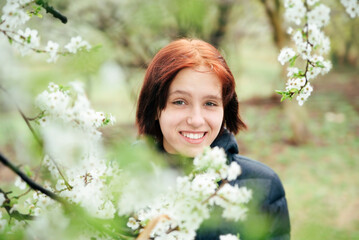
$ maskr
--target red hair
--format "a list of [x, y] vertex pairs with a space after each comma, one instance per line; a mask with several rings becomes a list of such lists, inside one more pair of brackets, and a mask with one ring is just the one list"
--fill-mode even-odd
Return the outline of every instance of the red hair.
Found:
[[214, 72], [220, 80], [222, 85], [222, 93], [224, 112], [224, 118], [223, 125], [231, 132], [235, 134], [246, 127], [245, 123], [241, 120], [239, 113], [237, 96], [235, 90], [235, 80], [226, 62], [217, 49], [208, 43], [201, 40], [193, 39], [181, 39], [172, 42], [159, 51], [148, 66], [138, 101], [136, 116], [136, 123], [138, 127], [138, 131], [140, 135], [145, 134], [155, 137], [157, 141], [161, 142], [163, 137], [157, 118], [159, 112], [166, 107], [167, 98], [170, 85], [178, 72], [185, 68], [194, 68], [202, 65], [206, 66]]

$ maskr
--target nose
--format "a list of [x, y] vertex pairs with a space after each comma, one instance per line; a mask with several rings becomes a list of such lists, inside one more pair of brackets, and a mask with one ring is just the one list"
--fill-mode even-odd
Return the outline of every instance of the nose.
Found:
[[198, 128], [202, 126], [203, 125], [205, 121], [204, 118], [203, 113], [200, 107], [193, 107], [190, 112], [188, 117], [187, 118], [187, 124], [194, 128]]

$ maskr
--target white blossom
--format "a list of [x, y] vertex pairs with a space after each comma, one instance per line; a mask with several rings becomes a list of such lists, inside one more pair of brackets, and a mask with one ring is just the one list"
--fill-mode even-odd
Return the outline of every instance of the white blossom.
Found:
[[302, 106], [304, 103], [308, 98], [311, 94], [313, 90], [313, 88], [310, 84], [309, 82], [308, 82], [301, 92], [298, 95], [296, 99], [297, 99], [299, 105]]
[[127, 221], [127, 226], [133, 230], [137, 230], [138, 229], [140, 225], [139, 223], [135, 218], [131, 217], [130, 216], [128, 223]]
[[289, 35], [293, 33], [293, 28], [292, 27], [288, 27], [287, 31], [286, 31], [288, 35], [289, 33]]
[[304, 30], [307, 31], [308, 31], [308, 39], [310, 43], [314, 46], [320, 45], [325, 36], [324, 34], [316, 24], [308, 24], [308, 28]]
[[303, 35], [301, 31], [296, 31], [292, 38], [296, 45], [302, 44], [304, 42], [303, 37]]
[[240, 239], [236, 236], [231, 234], [227, 234], [225, 235], [221, 235], [219, 238], [219, 240], [238, 240]]
[[19, 189], [24, 190], [27, 186], [26, 182], [24, 182], [19, 176], [17, 177], [16, 178], [14, 185], [18, 187]]
[[346, 8], [346, 12], [350, 15], [351, 18], [356, 18], [354, 17], [359, 16], [359, 2], [356, 0], [341, 0], [342, 5]]
[[301, 19], [305, 16], [306, 12], [306, 9], [302, 0], [286, 0], [284, 1], [285, 11], [284, 16], [289, 22], [293, 22], [297, 25], [300, 25], [301, 23]]
[[50, 55], [50, 58], [46, 61], [50, 63], [51, 62], [56, 62], [58, 58], [58, 52], [59, 44], [51, 41], [48, 41], [48, 43], [45, 49]]
[[330, 12], [330, 8], [324, 5], [325, 4], [320, 4], [320, 5], [316, 7], [307, 13], [308, 21], [309, 24], [313, 24], [319, 27], [320, 28], [327, 25], [329, 21], [330, 15], [329, 17]]
[[311, 6], [318, 2], [320, 0], [306, 0], [307, 4], [310, 6]]
[[86, 41], [82, 40], [82, 37], [80, 36], [75, 37], [71, 38], [70, 43], [69, 43], [64, 47], [71, 53], [77, 53], [78, 50], [85, 49], [88, 51], [89, 51], [91, 47], [89, 43]]
[[305, 94], [310, 95], [313, 90], [313, 88], [310, 83], [311, 82], [308, 82], [305, 87], [304, 87], [302, 91], [304, 95]]
[[200, 174], [195, 177], [192, 181], [191, 186], [191, 190], [197, 193], [198, 194], [205, 195], [207, 196], [214, 193], [217, 186], [216, 182], [215, 184], [216, 176], [213, 174], [207, 173], [209, 174]]
[[291, 59], [296, 55], [295, 51], [291, 48], [286, 47], [282, 49], [278, 57], [278, 61], [283, 65]]
[[[48, 89], [41, 93], [36, 99], [36, 104], [43, 113], [43, 116], [38, 120], [41, 126], [40, 131], [44, 140], [44, 147], [47, 154], [44, 159], [44, 165], [47, 167], [54, 178], [58, 179], [55, 188], [60, 191], [59, 195], [74, 203], [79, 204], [86, 209], [93, 215], [97, 217], [106, 219], [113, 218], [116, 211], [115, 207], [110, 196], [109, 187], [106, 183], [106, 176], [114, 176], [115, 171], [106, 162], [102, 151], [101, 134], [97, 129], [104, 124], [105, 114], [101, 112], [96, 112], [92, 107], [86, 96], [83, 84], [77, 82], [69, 83], [70, 88], [61, 87], [53, 83], [50, 83]], [[62, 169], [64, 175], [66, 176], [67, 182], [59, 176], [58, 167]], [[66, 166], [65, 170], [62, 166]]]
[[207, 148], [203, 153], [198, 156], [196, 156], [193, 163], [196, 168], [196, 169], [201, 170], [209, 168], [218, 171], [223, 168], [226, 167], [226, 161], [227, 161], [225, 153], [223, 149], [221, 148], [215, 147], [211, 149]]
[[302, 86], [304, 86], [306, 82], [306, 79], [303, 77], [299, 77], [295, 78], [289, 78], [286, 84], [286, 90], [288, 91], [292, 91], [290, 90], [295, 89], [300, 90]]
[[287, 68], [288, 74], [287, 72], [287, 77], [292, 77], [294, 75], [299, 73], [299, 69], [295, 67], [289, 67]]
[[228, 169], [228, 178], [227, 176], [228, 181], [230, 181], [234, 180], [241, 174], [241, 170], [240, 165], [236, 162], [231, 162], [231, 163]]
[[324, 55], [322, 54], [327, 54], [329, 52], [330, 48], [330, 41], [329, 37], [325, 36], [323, 36], [321, 43], [318, 50], [319, 54]]
[[216, 147], [212, 149], [206, 148], [203, 153], [198, 156], [194, 159], [195, 170], [188, 176], [177, 177], [177, 181], [176, 188], [168, 191], [154, 200], [153, 202], [135, 213], [136, 218], [131, 218], [128, 223], [129, 227], [137, 227], [136, 223], [140, 223], [140, 229], [146, 228], [146, 223], [159, 217], [160, 221], [152, 231], [150, 236], [155, 239], [182, 239], [187, 240], [194, 239], [196, 231], [204, 220], [209, 218], [211, 209], [213, 205], [217, 205], [223, 208], [223, 217], [236, 221], [245, 219], [247, 210], [245, 206], [251, 198], [252, 192], [243, 187], [233, 186], [225, 182], [219, 188], [217, 180], [222, 179], [222, 171], [226, 172], [223, 175], [230, 180], [237, 178], [240, 173], [240, 168], [238, 164], [233, 162], [229, 167], [226, 163], [227, 159], [223, 149]]
[[0, 206], [2, 206], [6, 199], [5, 198], [5, 197], [3, 193], [0, 193]]
[[32, 50], [37, 48], [40, 44], [40, 39], [39, 39], [37, 30], [33, 30], [29, 28], [26, 28], [25, 32], [20, 29], [14, 37], [18, 47], [17, 48], [20, 52], [22, 56], [28, 55]]
[[6, 5], [2, 8], [3, 14], [1, 18], [4, 22], [4, 26], [6, 30], [14, 31], [18, 26], [23, 24], [27, 22], [30, 18], [28, 14], [24, 11], [18, 3], [14, 2], [8, 1]]

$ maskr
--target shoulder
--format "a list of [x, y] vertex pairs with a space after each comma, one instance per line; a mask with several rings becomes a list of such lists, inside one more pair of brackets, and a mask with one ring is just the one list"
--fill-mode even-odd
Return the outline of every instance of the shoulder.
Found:
[[232, 155], [232, 161], [235, 161], [241, 166], [242, 172], [235, 182], [235, 184], [244, 185], [253, 185], [258, 188], [262, 188], [265, 193], [267, 201], [272, 202], [285, 197], [285, 192], [281, 181], [279, 177], [275, 171], [271, 168], [263, 163], [237, 154]]

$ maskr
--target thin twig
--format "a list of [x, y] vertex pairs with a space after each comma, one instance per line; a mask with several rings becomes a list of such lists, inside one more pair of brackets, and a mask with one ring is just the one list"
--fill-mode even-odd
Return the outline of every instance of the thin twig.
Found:
[[[22, 111], [16, 101], [13, 101], [17, 109], [20, 114], [26, 123], [35, 139], [41, 147], [43, 147], [43, 143], [41, 139], [38, 136], [35, 131], [32, 127], [28, 119]], [[2, 90], [13, 100], [11, 94], [4, 88], [0, 85], [0, 89]]]
[[[30, 47], [23, 42], [17, 40], [10, 35], [9, 34], [9, 33], [20, 36], [20, 38], [25, 38], [24, 36], [18, 33], [13, 31], [5, 30], [0, 29], [0, 33], [1, 32], [10, 40], [8, 41], [13, 41], [20, 45], [25, 46], [31, 50], [37, 53], [49, 53], [49, 51], [32, 47]], [[57, 51], [57, 54], [61, 55], [65, 55], [69, 53], [68, 52], [62, 51]]]
[[71, 186], [64, 175], [60, 169], [60, 168], [55, 160], [48, 154], [48, 155], [50, 159], [53, 163], [58, 171], [60, 175], [64, 181], [65, 184], [68, 190], [72, 190], [73, 187]]
[[[39, 176], [40, 171], [43, 163], [43, 159], [44, 159], [42, 156], [41, 160], [40, 165], [36, 171], [35, 176], [33, 180], [34, 181], [36, 181]], [[18, 199], [28, 194], [31, 190], [31, 189], [30, 187], [27, 191], [15, 197]]]
[[[30, 123], [29, 120], [31, 120], [31, 118], [26, 117], [24, 113], [22, 111], [17, 103], [12, 97], [10, 93], [4, 88], [0, 85], [0, 89], [4, 91], [13, 101], [18, 111], [26, 123], [34, 137], [42, 149], [44, 147], [43, 142], [38, 136], [33, 128]], [[67, 186], [68, 190], [71, 190], [72, 188], [72, 187], [68, 182], [55, 160], [50, 156], [49, 156], [51, 160], [54, 164], [60, 175], [64, 181], [66, 186]], [[39, 114], [41, 115], [43, 112]]]
[[33, 121], [37, 119], [44, 114], [45, 111], [41, 111], [37, 116], [31, 118], [29, 117], [26, 118], [30, 121]]
[[203, 201], [202, 200], [202, 204], [204, 204], [208, 202], [212, 197], [216, 196], [219, 190], [227, 183], [228, 183], [228, 179], [227, 181], [226, 179], [222, 181], [220, 185], [215, 191], [215, 192], [206, 199]]
[[16, 210], [12, 210], [10, 204], [9, 206], [10, 201], [11, 201], [7, 195], [10, 193], [3, 191], [0, 187], [0, 193], [4, 194], [5, 200], [2, 206], [3, 206], [11, 218], [15, 218], [15, 219], [20, 221], [21, 220], [32, 220], [33, 218], [34, 217], [28, 214], [23, 214], [19, 212]]

